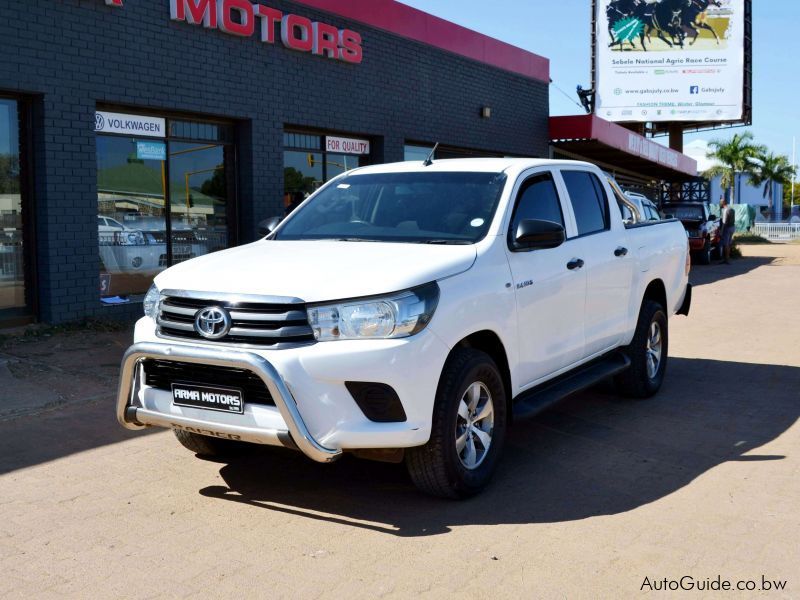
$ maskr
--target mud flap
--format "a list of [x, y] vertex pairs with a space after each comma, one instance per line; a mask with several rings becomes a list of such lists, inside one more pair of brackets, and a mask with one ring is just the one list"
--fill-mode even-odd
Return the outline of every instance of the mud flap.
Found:
[[681, 315], [688, 316], [690, 311], [692, 296], [692, 285], [688, 282], [683, 303], [679, 309], [676, 314]]

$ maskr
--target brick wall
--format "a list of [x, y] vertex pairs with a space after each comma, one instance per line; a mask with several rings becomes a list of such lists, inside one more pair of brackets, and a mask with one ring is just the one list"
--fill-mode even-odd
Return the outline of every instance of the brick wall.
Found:
[[[23, 92], [33, 97], [34, 163], [41, 319], [57, 323], [87, 316], [133, 315], [139, 307], [102, 307], [98, 298], [97, 206], [94, 113], [97, 103], [226, 117], [237, 120], [241, 241], [253, 240], [257, 220], [282, 211], [283, 175], [282, 132], [285, 125], [304, 126], [371, 137], [376, 161], [402, 161], [404, 140], [435, 142], [502, 153], [547, 156], [548, 85], [293, 3], [270, 0], [271, 6], [362, 33], [364, 62], [355, 66], [288, 50], [279, 44], [271, 45], [169, 20], [169, 0], [126, 0], [124, 8], [108, 8], [102, 0], [0, 0], [0, 92]], [[483, 105], [492, 106], [492, 118], [481, 119], [478, 112]]]

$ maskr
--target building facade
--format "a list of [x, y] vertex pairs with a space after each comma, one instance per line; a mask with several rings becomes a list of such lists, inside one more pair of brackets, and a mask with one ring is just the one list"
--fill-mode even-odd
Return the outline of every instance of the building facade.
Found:
[[303, 2], [231, 0], [0, 0], [0, 203], [0, 324], [27, 319], [61, 322], [88, 317], [128, 317], [140, 312], [139, 300], [158, 271], [186, 259], [256, 239], [258, 221], [281, 213], [328, 179], [355, 166], [424, 157], [438, 141], [438, 156], [511, 155], [548, 156], [548, 60], [389, 0], [308, 0]]

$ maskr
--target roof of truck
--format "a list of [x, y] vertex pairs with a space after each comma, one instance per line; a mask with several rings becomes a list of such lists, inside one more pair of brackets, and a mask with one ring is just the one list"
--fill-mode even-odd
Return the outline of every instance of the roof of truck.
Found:
[[414, 172], [493, 172], [497, 173], [509, 170], [521, 171], [531, 168], [543, 166], [564, 166], [571, 165], [592, 166], [591, 163], [579, 161], [557, 160], [533, 158], [460, 158], [458, 159], [438, 159], [433, 161], [426, 167], [422, 161], [409, 161], [375, 165], [359, 168], [348, 173], [355, 174], [391, 173]]

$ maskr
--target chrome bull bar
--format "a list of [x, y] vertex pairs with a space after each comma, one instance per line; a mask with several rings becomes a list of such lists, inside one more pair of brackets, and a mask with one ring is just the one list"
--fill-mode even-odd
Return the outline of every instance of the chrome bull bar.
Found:
[[[266, 359], [253, 353], [231, 350], [152, 343], [139, 343], [130, 347], [123, 356], [117, 402], [117, 419], [126, 429], [137, 430], [149, 426], [168, 427], [200, 432], [205, 431], [233, 436], [269, 445], [295, 446], [311, 459], [324, 463], [336, 460], [342, 453], [341, 449], [324, 448], [308, 431], [294, 399], [285, 383], [273, 365]], [[135, 386], [137, 365], [143, 360], [149, 358], [245, 369], [255, 374], [264, 382], [287, 426], [287, 430], [266, 429], [218, 423], [153, 411], [131, 405], [131, 401]]]

